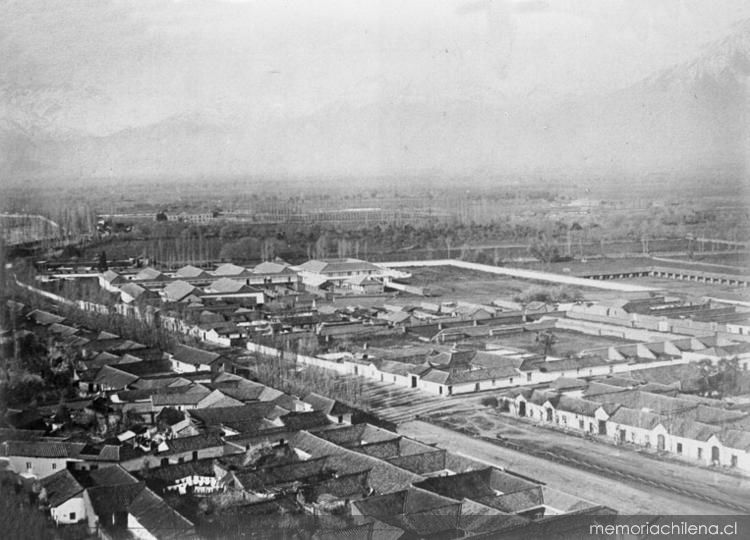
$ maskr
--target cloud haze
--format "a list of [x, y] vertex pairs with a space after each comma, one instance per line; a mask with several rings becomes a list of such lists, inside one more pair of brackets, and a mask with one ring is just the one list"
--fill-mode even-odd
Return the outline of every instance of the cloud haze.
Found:
[[477, 170], [495, 174], [549, 170], [615, 169], [641, 171], [685, 164], [685, 153], [713, 165], [742, 161], [743, 119], [747, 102], [748, 23], [750, 8], [746, 1], [663, 0], [297, 0], [199, 1], [72, 0], [64, 2], [4, 2], [0, 29], [0, 173], [11, 180], [33, 177], [76, 177], [181, 176], [223, 174], [341, 174], [364, 175], [424, 171], [452, 174]]

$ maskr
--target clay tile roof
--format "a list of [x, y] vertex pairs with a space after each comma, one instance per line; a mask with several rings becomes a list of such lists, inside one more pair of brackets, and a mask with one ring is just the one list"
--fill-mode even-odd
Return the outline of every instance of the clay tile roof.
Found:
[[185, 345], [176, 345], [173, 350], [172, 355], [175, 360], [185, 363], [196, 365], [209, 365], [221, 357], [221, 355], [217, 353]]
[[187, 437], [181, 437], [169, 440], [167, 443], [169, 450], [160, 454], [161, 455], [180, 453], [214, 447], [220, 447], [224, 445], [223, 441], [219, 435], [212, 433], [208, 433]]
[[205, 271], [201, 269], [191, 265], [187, 265], [182, 267], [176, 271], [176, 276], [183, 278], [198, 278], [203, 277], [208, 275]]
[[213, 272], [214, 275], [219, 276], [234, 276], [242, 274], [248, 271], [246, 268], [229, 263], [223, 264], [216, 268]]
[[74, 497], [82, 493], [84, 489], [67, 469], [64, 469], [41, 480], [41, 483], [46, 493], [48, 504], [54, 508]]
[[73, 443], [53, 441], [7, 441], [2, 443], [3, 455], [8, 456], [36, 457], [45, 458], [73, 458], [77, 457], [80, 451], [86, 445], [82, 443]]
[[202, 294], [201, 291], [186, 281], [178, 280], [170, 283], [162, 290], [167, 300], [177, 302], [182, 300], [191, 295]]
[[162, 272], [150, 267], [148, 267], [141, 270], [133, 279], [137, 281], [153, 281], [166, 279], [166, 276]]

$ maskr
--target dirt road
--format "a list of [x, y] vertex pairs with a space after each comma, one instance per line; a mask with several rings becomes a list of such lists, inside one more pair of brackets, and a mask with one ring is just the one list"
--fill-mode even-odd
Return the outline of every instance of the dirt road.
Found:
[[651, 514], [655, 513], [700, 515], [713, 514], [732, 514], [730, 510], [686, 497], [667, 491], [612, 479], [505, 448], [421, 421], [412, 421], [399, 425], [398, 432], [404, 435], [495, 466], [507, 468], [537, 479], [556, 489], [567, 492], [596, 503], [605, 505], [625, 514]]

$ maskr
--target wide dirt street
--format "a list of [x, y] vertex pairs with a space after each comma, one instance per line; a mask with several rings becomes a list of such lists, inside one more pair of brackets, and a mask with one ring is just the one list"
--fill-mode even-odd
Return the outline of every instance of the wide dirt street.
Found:
[[686, 497], [664, 490], [611, 479], [499, 446], [421, 421], [411, 421], [398, 426], [399, 433], [491, 465], [506, 468], [537, 479], [554, 488], [612, 508], [623, 514], [732, 514], [730, 510]]

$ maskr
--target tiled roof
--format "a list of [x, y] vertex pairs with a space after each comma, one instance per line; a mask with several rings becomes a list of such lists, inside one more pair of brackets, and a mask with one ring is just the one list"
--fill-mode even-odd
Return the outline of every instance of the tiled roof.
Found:
[[109, 365], [104, 365], [99, 371], [94, 379], [94, 383], [105, 385], [112, 388], [117, 389], [125, 388], [139, 379], [139, 377], [118, 369]]
[[295, 272], [289, 268], [289, 265], [285, 264], [276, 263], [276, 262], [267, 261], [259, 264], [253, 268], [252, 272], [256, 274], [277, 274], [282, 273], [287, 274], [294, 274]]
[[217, 353], [197, 348], [184, 345], [176, 345], [172, 351], [172, 355], [174, 359], [184, 363], [195, 365], [209, 365], [221, 357], [221, 355]]
[[161, 272], [151, 267], [147, 267], [138, 272], [133, 279], [136, 281], [151, 281], [164, 280], [168, 278]]
[[147, 289], [135, 283], [130, 282], [123, 284], [120, 288], [121, 292], [127, 294], [133, 298], [136, 299], [145, 294], [148, 296], [150, 291]]
[[593, 417], [595, 412], [601, 405], [596, 402], [564, 395], [559, 397], [556, 405], [556, 409], [586, 416]]
[[130, 504], [145, 487], [143, 482], [92, 487], [87, 489], [88, 494], [94, 511], [97, 515], [104, 516], [117, 512], [127, 512]]
[[650, 412], [623, 407], [619, 407], [609, 419], [612, 422], [626, 426], [636, 427], [642, 429], [651, 430], [660, 424], [662, 420], [660, 416]]
[[214, 447], [222, 447], [224, 443], [219, 435], [212, 433], [208, 433], [187, 437], [182, 437], [171, 439], [167, 441], [168, 451], [159, 453], [162, 455], [189, 452], [202, 449]]
[[106, 281], [110, 283], [118, 283], [124, 281], [124, 279], [121, 275], [116, 272], [112, 270], [108, 270], [102, 273], [102, 278]]
[[77, 328], [59, 323], [54, 323], [49, 326], [48, 330], [53, 333], [60, 336], [70, 336], [77, 333], [79, 331]]
[[3, 455], [8, 456], [38, 457], [43, 458], [73, 458], [77, 457], [80, 451], [86, 444], [80, 443], [56, 442], [46, 441], [7, 441], [2, 443]]
[[163, 292], [167, 300], [177, 302], [182, 300], [191, 295], [199, 295], [203, 293], [192, 285], [185, 281], [178, 280], [170, 283], [164, 287]]
[[171, 387], [155, 393], [151, 395], [151, 400], [154, 406], [165, 406], [178, 405], [198, 404], [210, 394], [211, 390], [200, 384], [194, 384], [187, 386]]
[[746, 452], [750, 452], [750, 432], [737, 430], [727, 430], [720, 435], [719, 438], [724, 446], [739, 450], [743, 450]]
[[201, 269], [191, 265], [187, 265], [182, 267], [176, 271], [176, 276], [183, 278], [198, 278], [203, 277], [208, 275], [205, 271]]
[[313, 411], [309, 412], [292, 412], [281, 417], [281, 419], [285, 426], [291, 431], [307, 430], [310, 429], [330, 425], [330, 421], [326, 415], [320, 411]]
[[213, 466], [214, 458], [196, 460], [170, 465], [163, 466], [149, 470], [146, 474], [147, 478], [151, 478], [161, 480], [168, 483], [173, 483], [183, 478], [193, 475], [211, 477], [215, 477], [215, 470]]
[[366, 261], [348, 258], [347, 259], [310, 260], [299, 266], [299, 270], [320, 274], [376, 271], [380, 271], [380, 268]]
[[518, 376], [518, 371], [514, 368], [510, 366], [502, 366], [502, 367], [482, 369], [463, 370], [455, 369], [451, 371], [445, 384], [457, 384], [461, 383], [506, 378]]
[[270, 402], [258, 402], [234, 407], [214, 407], [190, 410], [188, 412], [190, 416], [200, 421], [207, 426], [214, 426], [222, 424], [226, 422], [239, 422], [262, 418], [274, 419], [287, 412]]
[[206, 288], [206, 292], [211, 293], [238, 293], [253, 290], [242, 281], [225, 277], [223, 277], [211, 283], [211, 285]]
[[192, 523], [169, 505], [161, 498], [149, 489], [144, 487], [137, 495], [128, 506], [128, 512], [134, 516], [138, 522], [153, 536], [162, 540], [181, 540], [194, 536], [194, 527]]
[[60, 471], [42, 479], [41, 484], [46, 493], [47, 503], [54, 508], [76, 496], [82, 494], [84, 488], [77, 481], [70, 471], [64, 469]]
[[109, 486], [132, 483], [137, 483], [137, 479], [118, 464], [113, 466], [108, 466], [88, 471], [85, 476], [88, 481], [88, 485], [97, 486]]
[[50, 325], [56, 323], [63, 323], [65, 320], [65, 318], [46, 311], [38, 310], [32, 310], [27, 316], [27, 318], [31, 319], [37, 324], [45, 326]]
[[327, 414], [330, 414], [330, 412], [333, 408], [335, 404], [335, 400], [318, 394], [313, 392], [304, 397], [304, 401], [312, 406], [313, 409], [317, 411], [321, 411]]
[[335, 462], [341, 471], [356, 471], [371, 468], [369, 479], [370, 486], [378, 493], [387, 493], [404, 489], [408, 487], [414, 482], [420, 481], [422, 477], [394, 466], [384, 461], [350, 450], [343, 448], [305, 431], [300, 431], [290, 438], [289, 443], [292, 447], [297, 448], [315, 457], [321, 457], [329, 455], [335, 456]]
[[223, 264], [216, 268], [213, 272], [214, 275], [219, 276], [234, 276], [249, 272], [246, 268], [229, 263]]

